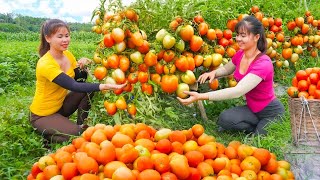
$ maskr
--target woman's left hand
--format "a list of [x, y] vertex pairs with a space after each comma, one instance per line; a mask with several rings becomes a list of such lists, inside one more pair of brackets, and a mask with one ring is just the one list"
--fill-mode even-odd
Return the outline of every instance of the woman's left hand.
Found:
[[185, 99], [183, 99], [179, 97], [176, 98], [183, 104], [186, 105], [192, 104], [191, 103], [198, 100], [199, 99], [198, 96], [199, 98], [199, 93], [194, 91], [184, 91], [185, 94], [189, 95], [189, 97]]
[[86, 66], [87, 65], [93, 62], [91, 61], [93, 60], [91, 60], [87, 58], [80, 58], [77, 63], [77, 64], [80, 69], [84, 69]]

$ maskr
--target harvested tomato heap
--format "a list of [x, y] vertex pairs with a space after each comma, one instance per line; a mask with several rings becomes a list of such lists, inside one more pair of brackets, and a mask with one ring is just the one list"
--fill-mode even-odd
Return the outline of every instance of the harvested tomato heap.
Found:
[[71, 179], [75, 180], [79, 179], [88, 180], [94, 179], [133, 180], [151, 180], [170, 179], [205, 180], [216, 179], [220, 180], [243, 179], [287, 179], [294, 179], [294, 175], [290, 169], [290, 164], [286, 161], [282, 160], [278, 160], [274, 154], [266, 149], [243, 144], [238, 141], [232, 141], [225, 147], [222, 143], [217, 142], [213, 136], [206, 134], [203, 126], [199, 124], [195, 124], [192, 128], [185, 130], [173, 130], [166, 128], [157, 130], [151, 126], [141, 123], [136, 124], [127, 124], [111, 126], [110, 125], [98, 124], [93, 127], [89, 127], [81, 136], [74, 139], [71, 144], [62, 147], [55, 152], [41, 157], [32, 167], [28, 179]]
[[293, 98], [304, 96], [307, 99], [320, 99], [320, 68], [318, 67], [314, 67], [312, 68], [308, 68], [304, 70], [298, 70], [295, 75], [292, 79], [292, 83], [291, 85], [287, 90], [288, 95]]

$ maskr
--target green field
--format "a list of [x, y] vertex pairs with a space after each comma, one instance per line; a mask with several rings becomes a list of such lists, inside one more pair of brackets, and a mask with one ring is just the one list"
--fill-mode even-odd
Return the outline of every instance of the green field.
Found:
[[[39, 33], [6, 33], [0, 32], [0, 140], [0, 179], [25, 179], [28, 174], [33, 163], [37, 161], [40, 157], [70, 142], [63, 144], [52, 144], [51, 151], [44, 147], [42, 137], [35, 132], [28, 121], [29, 109], [35, 89], [35, 66], [38, 59], [37, 49], [39, 44], [38, 39]], [[152, 96], [148, 96], [142, 93], [139, 94], [140, 100], [136, 106], [139, 107], [137, 116], [135, 120], [129, 119], [125, 113], [120, 113], [116, 116], [108, 116], [103, 107], [103, 94], [97, 94], [94, 98], [92, 108], [89, 115], [89, 124], [103, 123], [113, 125], [119, 123], [136, 123], [141, 122], [151, 125], [157, 129], [164, 127], [174, 129], [188, 129], [197, 123], [203, 124], [206, 133], [215, 136], [217, 141], [227, 145], [230, 141], [237, 140], [258, 147], [263, 147], [276, 154], [279, 159], [283, 159], [285, 154], [292, 143], [289, 111], [286, 93], [279, 93], [278, 97], [285, 106], [286, 113], [282, 123], [270, 125], [268, 136], [253, 136], [242, 133], [218, 132], [216, 123], [219, 113], [225, 109], [244, 103], [242, 99], [218, 102], [205, 102], [206, 113], [210, 120], [206, 121], [201, 118], [198, 108], [183, 106], [176, 100], [175, 95], [167, 95], [160, 92]], [[320, 6], [320, 2], [314, 0], [307, 1], [306, 7], [301, 0], [287, 1], [265, 1], [261, 0], [255, 1], [221, 1], [210, 0], [206, 1], [166, 0], [162, 7], [154, 4], [158, 1], [144, 0], [138, 0], [133, 6], [140, 14], [140, 20], [145, 22], [138, 25], [146, 31], [150, 40], [155, 39], [155, 33], [163, 27], [167, 28], [171, 20], [178, 15], [186, 17], [191, 17], [200, 12], [212, 27], [224, 29], [227, 19], [236, 18], [239, 13], [248, 13], [251, 5], [258, 5], [266, 16], [281, 17], [284, 23], [298, 16], [304, 16], [307, 7], [313, 14], [315, 18], [320, 19], [320, 11], [316, 10]], [[73, 32], [70, 49], [77, 58], [84, 57], [92, 58], [101, 37], [93, 33]], [[291, 80], [297, 69], [304, 69], [311, 67], [320, 66], [319, 57], [312, 58], [306, 50], [295, 66], [291, 65], [287, 68], [275, 68], [275, 80], [278, 85], [285, 88], [290, 86]]]

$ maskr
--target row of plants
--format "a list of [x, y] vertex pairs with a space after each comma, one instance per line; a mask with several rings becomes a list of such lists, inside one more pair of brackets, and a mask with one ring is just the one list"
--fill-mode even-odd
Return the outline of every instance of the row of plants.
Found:
[[[182, 92], [189, 89], [196, 81], [196, 77], [204, 72], [218, 68], [229, 61], [239, 49], [234, 39], [235, 32], [235, 26], [244, 16], [252, 15], [261, 21], [266, 31], [267, 45], [268, 49], [266, 53], [274, 62], [274, 67], [288, 71], [294, 72], [297, 66], [302, 66], [302, 57], [312, 59], [317, 64], [318, 52], [320, 45], [320, 20], [314, 17], [310, 11], [306, 11], [303, 16], [294, 17], [287, 22], [283, 22], [281, 17], [268, 17], [256, 6], [252, 6], [249, 13], [241, 13], [235, 18], [227, 20], [225, 29], [214, 28], [215, 24], [209, 24], [200, 13], [188, 19], [182, 16], [175, 16], [169, 24], [157, 31], [153, 41], [148, 39], [149, 35], [139, 27], [139, 14], [133, 8], [124, 8], [120, 5], [110, 4], [106, 7], [106, 1], [102, 0], [100, 5], [93, 13], [93, 17], [96, 17], [92, 31], [101, 35], [101, 39], [92, 58], [95, 64], [92, 68], [95, 80], [100, 82], [115, 83], [121, 84], [127, 82], [127, 86], [121, 90], [117, 90], [107, 94], [104, 99], [104, 106], [108, 115], [115, 115], [118, 110], [124, 110], [134, 117], [137, 111], [134, 102], [140, 97], [136, 93], [138, 89], [149, 95], [154, 95], [161, 91], [168, 94], [175, 94], [182, 99], [188, 96]], [[228, 84], [219, 84], [218, 80], [213, 81], [209, 86], [211, 90], [235, 86], [236, 82], [231, 74], [227, 80]]]

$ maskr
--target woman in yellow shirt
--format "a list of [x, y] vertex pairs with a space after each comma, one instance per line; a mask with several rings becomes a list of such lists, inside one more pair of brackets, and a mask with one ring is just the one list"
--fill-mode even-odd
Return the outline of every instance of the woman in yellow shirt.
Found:
[[[119, 84], [121, 85], [111, 84], [87, 83], [80, 81], [87, 78], [87, 73], [84, 69], [87, 64], [91, 62], [88, 58], [81, 58], [78, 62], [71, 52], [67, 50], [70, 42], [70, 29], [66, 23], [57, 19], [52, 19], [44, 22], [41, 28], [41, 43], [39, 49], [40, 58], [37, 63], [36, 70], [36, 89], [34, 98], [30, 108], [31, 113], [30, 117], [30, 121], [33, 127], [36, 128], [37, 132], [42, 134], [47, 140], [55, 142], [63, 142], [69, 140], [70, 135], [79, 135], [83, 130], [83, 121], [88, 115], [88, 111], [90, 108], [89, 98], [93, 96], [93, 91], [110, 90], [123, 88], [126, 84]], [[69, 118], [77, 109], [78, 111], [77, 123], [72, 122]]]

